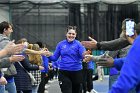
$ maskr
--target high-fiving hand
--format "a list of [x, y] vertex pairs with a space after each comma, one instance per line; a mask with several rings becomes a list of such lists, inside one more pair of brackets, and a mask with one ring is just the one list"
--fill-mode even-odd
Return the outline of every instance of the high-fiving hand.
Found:
[[97, 41], [94, 39], [90, 37], [88, 38], [92, 41], [81, 41], [82, 45], [86, 47], [87, 48], [93, 49], [97, 49]]

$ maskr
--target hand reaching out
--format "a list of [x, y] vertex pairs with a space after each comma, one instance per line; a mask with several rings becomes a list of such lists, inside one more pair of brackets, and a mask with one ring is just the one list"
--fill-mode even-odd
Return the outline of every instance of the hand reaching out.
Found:
[[21, 52], [23, 50], [24, 46], [23, 44], [17, 44], [17, 45], [12, 41], [10, 42], [6, 45], [4, 49], [7, 53], [8, 54], [17, 54]]
[[94, 41], [96, 44], [97, 42], [97, 41], [89, 36], [89, 38], [88, 36], [89, 40]]
[[41, 53], [41, 55], [46, 55], [48, 57], [52, 55], [53, 54], [49, 51], [46, 51], [42, 50]]
[[112, 57], [108, 56], [109, 57], [99, 59], [104, 61], [99, 61], [95, 63], [99, 66], [108, 67], [112, 67], [114, 64], [114, 59]]
[[82, 45], [86, 47], [87, 48], [93, 49], [97, 49], [97, 41], [94, 39], [90, 37], [88, 38], [92, 41], [81, 41]]
[[12, 55], [10, 58], [9, 56], [10, 62], [15, 62], [22, 61], [25, 57], [21, 55]]
[[85, 55], [84, 59], [83, 60], [84, 62], [88, 62], [92, 60], [93, 59], [93, 55]]

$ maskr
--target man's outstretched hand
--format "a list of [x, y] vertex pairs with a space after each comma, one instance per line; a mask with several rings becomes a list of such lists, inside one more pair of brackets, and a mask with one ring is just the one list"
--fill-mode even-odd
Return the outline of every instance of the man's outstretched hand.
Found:
[[84, 48], [97, 49], [97, 41], [94, 39], [90, 37], [89, 36], [89, 40], [92, 40], [90, 41], [81, 41], [82, 45], [86, 47]]

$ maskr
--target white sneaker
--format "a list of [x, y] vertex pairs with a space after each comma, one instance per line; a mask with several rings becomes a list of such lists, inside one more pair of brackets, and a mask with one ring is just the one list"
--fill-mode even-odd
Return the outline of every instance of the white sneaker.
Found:
[[44, 92], [45, 93], [49, 93], [46, 89]]
[[45, 87], [45, 89], [47, 89], [51, 86], [47, 84], [46, 84]]
[[98, 93], [96, 90], [92, 89], [90, 93]]
[[95, 93], [92, 91], [90, 92], [88, 93]]

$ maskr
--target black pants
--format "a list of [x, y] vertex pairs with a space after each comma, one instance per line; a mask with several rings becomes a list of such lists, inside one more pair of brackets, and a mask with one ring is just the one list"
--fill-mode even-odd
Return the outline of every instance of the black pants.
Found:
[[84, 69], [83, 72], [83, 92], [86, 93], [86, 91], [91, 92], [91, 91], [93, 88], [93, 83], [92, 79], [93, 71], [92, 69]]
[[48, 74], [49, 78], [49, 80], [53, 80], [54, 74], [54, 70], [49, 70]]
[[41, 73], [41, 81], [38, 88], [38, 93], [44, 93], [45, 89], [45, 86], [48, 82], [49, 78], [47, 76], [46, 78], [46, 73]]
[[62, 93], [82, 93], [80, 92], [82, 81], [82, 70], [78, 71], [68, 71], [60, 70], [59, 73], [59, 77], [58, 75], [59, 81], [59, 83], [61, 90]]
[[56, 67], [54, 70], [54, 75], [56, 79], [58, 75], [58, 69]]

